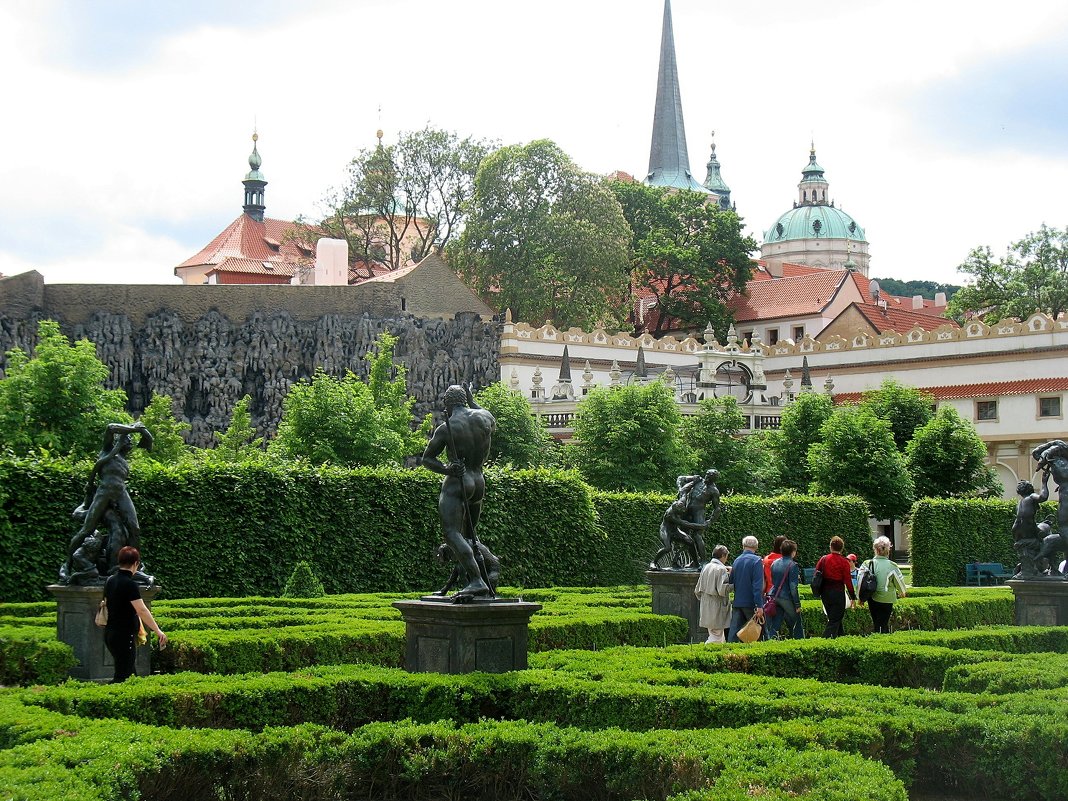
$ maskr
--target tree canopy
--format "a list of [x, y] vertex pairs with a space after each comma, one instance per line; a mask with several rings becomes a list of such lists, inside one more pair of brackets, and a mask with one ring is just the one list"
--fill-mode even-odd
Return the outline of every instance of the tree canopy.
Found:
[[784, 408], [780, 420], [780, 428], [768, 438], [768, 443], [776, 455], [782, 487], [802, 493], [806, 493], [813, 478], [808, 459], [809, 447], [822, 440], [821, 428], [834, 410], [833, 400], [826, 393], [803, 392]]
[[1037, 312], [1043, 312], [1055, 318], [1068, 309], [1068, 231], [1049, 227], [1043, 224], [1039, 230], [1010, 245], [1004, 257], [998, 260], [988, 246], [974, 248], [965, 262], [957, 270], [969, 276], [971, 284], [962, 288], [949, 303], [949, 313], [959, 321], [975, 315], [992, 322], [1009, 317], [1024, 319]]
[[152, 436], [152, 448], [148, 450], [137, 450], [139, 457], [162, 463], [175, 463], [192, 453], [183, 438], [183, 434], [190, 429], [190, 424], [178, 419], [174, 411], [171, 396], [153, 393], [150, 403], [144, 410], [139, 419], [147, 427]]
[[839, 495], [858, 495], [866, 500], [874, 517], [881, 519], [902, 517], [910, 510], [913, 501], [914, 485], [906, 467], [905, 457], [896, 448], [890, 423], [862, 405], [836, 408], [821, 428], [821, 441], [811, 446], [808, 452], [808, 460], [813, 479], [811, 489], [814, 494]]
[[551, 319], [559, 327], [579, 326], [589, 328], [600, 322], [620, 322], [628, 283], [628, 245], [631, 233], [616, 198], [601, 178], [582, 171], [557, 145], [547, 139], [501, 148], [483, 160], [475, 179], [470, 218], [461, 236], [449, 250], [450, 262], [480, 294], [494, 294], [494, 306], [510, 309], [515, 318], [535, 325]]
[[346, 183], [330, 191], [322, 202], [323, 216], [316, 224], [299, 219], [296, 237], [309, 242], [323, 236], [345, 240], [348, 244], [350, 265], [370, 276], [373, 266], [396, 269], [433, 251], [443, 249], [456, 235], [464, 221], [466, 205], [472, 194], [474, 178], [480, 162], [495, 147], [493, 143], [434, 128], [428, 125], [419, 131], [400, 132], [396, 143], [361, 150], [348, 165]]
[[680, 436], [681, 413], [670, 388], [660, 381], [652, 381], [647, 384], [634, 384], [617, 387], [597, 387], [579, 402], [574, 423], [574, 439], [569, 446], [571, 461], [591, 485], [605, 490], [661, 491], [673, 488], [676, 476], [688, 469], [689, 458]]
[[57, 455], [94, 456], [99, 450], [106, 425], [112, 422], [132, 422], [125, 408], [126, 396], [122, 390], [104, 388], [110, 372], [96, 354], [95, 345], [86, 338], [71, 344], [54, 320], [42, 320], [38, 327], [38, 341], [32, 359], [19, 347], [7, 352], [6, 376], [0, 380], [0, 445], [22, 456], [42, 451]]
[[703, 194], [686, 190], [680, 191], [633, 182], [613, 181], [609, 185], [619, 201], [632, 232], [631, 247], [634, 286], [649, 292], [655, 299], [655, 310], [645, 310], [634, 323], [639, 328], [645, 318], [651, 320], [650, 332], [656, 336], [671, 328], [692, 326], [703, 327], [710, 322], [718, 330], [726, 330], [731, 320], [726, 303], [732, 292], [742, 291], [752, 272], [752, 253], [758, 248], [754, 238], [743, 235], [742, 219], [733, 211], [720, 209]]
[[492, 413], [496, 421], [496, 430], [492, 439], [489, 462], [499, 466], [510, 465], [516, 468], [530, 468], [546, 465], [549, 450], [553, 445], [552, 438], [541, 419], [532, 414], [530, 405], [523, 395], [500, 382], [496, 382], [480, 391], [475, 398], [478, 404]]
[[778, 477], [773, 465], [770, 451], [764, 437], [759, 434], [740, 436], [740, 432], [746, 425], [746, 418], [739, 409], [735, 398], [728, 396], [720, 398], [706, 398], [699, 403], [696, 414], [683, 418], [681, 426], [682, 441], [691, 454], [691, 472], [696, 473], [715, 467], [720, 474], [717, 484], [722, 491], [746, 494], [767, 494], [778, 484]]
[[918, 494], [925, 497], [999, 496], [1002, 490], [1001, 484], [992, 468], [986, 465], [987, 449], [971, 422], [963, 419], [953, 406], [943, 405], [929, 422], [917, 429], [907, 448], [908, 467]]
[[250, 410], [251, 396], [246, 394], [233, 406], [230, 423], [224, 433], [215, 433], [217, 444], [213, 452], [220, 460], [231, 462], [240, 462], [263, 453], [263, 438], [258, 436], [252, 421]]
[[878, 389], [866, 392], [862, 396], [861, 405], [869, 409], [875, 414], [889, 422], [898, 451], [904, 452], [917, 429], [927, 424], [932, 418], [933, 397], [915, 388], [904, 385], [891, 378], [886, 378]]

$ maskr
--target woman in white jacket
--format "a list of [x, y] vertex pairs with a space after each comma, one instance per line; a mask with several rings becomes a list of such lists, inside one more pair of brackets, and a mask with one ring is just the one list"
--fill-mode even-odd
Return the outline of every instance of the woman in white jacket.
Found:
[[709, 636], [705, 643], [725, 643], [725, 631], [730, 625], [732, 607], [730, 599], [731, 586], [729, 582], [729, 568], [725, 563], [729, 556], [727, 546], [717, 545], [713, 550], [711, 560], [703, 567], [694, 590], [695, 596], [700, 600], [700, 610], [699, 625], [708, 630]]

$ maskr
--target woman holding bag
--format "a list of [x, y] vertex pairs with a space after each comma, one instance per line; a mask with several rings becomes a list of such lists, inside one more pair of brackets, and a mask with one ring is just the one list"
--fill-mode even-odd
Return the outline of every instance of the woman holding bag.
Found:
[[823, 636], [827, 638], [835, 638], [844, 635], [843, 621], [847, 607], [846, 598], [848, 594], [850, 608], [855, 604], [856, 598], [850, 573], [851, 567], [850, 562], [843, 556], [844, 542], [840, 536], [833, 536], [829, 542], [830, 552], [820, 558], [815, 568], [823, 575], [823, 580], [821, 597], [827, 621]]
[[775, 561], [771, 566], [772, 586], [778, 588], [775, 600], [778, 607], [777, 621], [774, 627], [774, 634], [778, 637], [785, 623], [793, 639], [803, 639], [805, 635], [801, 614], [801, 605], [798, 588], [799, 580], [799, 569], [796, 559], [796, 543], [788, 539], [781, 544], [781, 558]]

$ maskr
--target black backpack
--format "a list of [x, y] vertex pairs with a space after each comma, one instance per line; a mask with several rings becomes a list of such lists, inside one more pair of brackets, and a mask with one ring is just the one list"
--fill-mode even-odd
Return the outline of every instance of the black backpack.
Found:
[[874, 571], [874, 565], [873, 560], [869, 560], [862, 565], [857, 591], [860, 602], [866, 602], [870, 600], [877, 590], [877, 578]]

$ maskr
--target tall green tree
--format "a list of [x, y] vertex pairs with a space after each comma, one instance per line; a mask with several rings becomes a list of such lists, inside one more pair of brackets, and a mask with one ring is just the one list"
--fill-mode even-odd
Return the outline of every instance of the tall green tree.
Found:
[[32, 358], [18, 347], [7, 353], [6, 375], [0, 382], [0, 448], [8, 448], [21, 456], [45, 450], [55, 455], [95, 456], [99, 452], [106, 424], [113, 422], [132, 422], [125, 408], [127, 395], [121, 390], [104, 388], [109, 375], [108, 367], [97, 358], [94, 344], [85, 338], [71, 345], [56, 321], [42, 320], [38, 327], [38, 341]]
[[581, 171], [557, 145], [545, 139], [526, 144], [504, 147], [483, 160], [476, 177], [469, 221], [455, 245], [448, 250], [451, 264], [483, 295], [493, 294], [497, 307], [510, 309], [515, 318], [536, 325], [550, 319], [559, 326], [591, 327], [602, 321], [608, 324], [623, 320], [627, 286], [630, 231], [618, 202], [602, 178]]
[[691, 470], [695, 473], [714, 468], [721, 474], [717, 484], [722, 491], [749, 494], [767, 494], [777, 485], [778, 479], [769, 448], [761, 435], [740, 435], [747, 422], [739, 407], [735, 398], [729, 396], [721, 398], [706, 398], [699, 403], [696, 414], [682, 418], [681, 434], [684, 445], [692, 454]]
[[151, 450], [137, 450], [139, 457], [161, 463], [174, 464], [191, 453], [189, 446], [184, 442], [183, 434], [192, 428], [189, 424], [178, 419], [174, 411], [173, 402], [170, 396], [153, 393], [150, 403], [141, 414], [140, 421], [145, 424], [152, 436], [153, 441]]
[[420, 130], [401, 132], [395, 144], [362, 149], [348, 165], [346, 181], [341, 187], [331, 190], [321, 203], [324, 213], [318, 221], [299, 220], [295, 238], [310, 243], [322, 235], [348, 242], [350, 265], [369, 276], [374, 266], [396, 269], [433, 251], [441, 251], [457, 234], [463, 225], [479, 162], [496, 147], [494, 143], [427, 126]]
[[509, 465], [516, 468], [529, 468], [545, 466], [553, 440], [543, 421], [532, 413], [531, 406], [522, 394], [498, 382], [483, 389], [475, 396], [478, 404], [492, 413], [496, 420], [496, 430], [492, 439], [489, 462], [498, 465]]
[[244, 395], [234, 406], [229, 424], [225, 432], [214, 434], [218, 442], [213, 452], [218, 458], [228, 462], [241, 462], [263, 453], [263, 438], [257, 436], [257, 431], [253, 425], [250, 411], [251, 395]]
[[957, 270], [969, 277], [969, 284], [956, 293], [949, 304], [948, 312], [958, 320], [977, 315], [991, 322], [1010, 317], [1024, 319], [1036, 312], [1043, 312], [1055, 318], [1068, 309], [1068, 230], [1048, 227], [1044, 223], [1039, 230], [1010, 245], [1004, 257], [998, 260], [988, 246], [974, 248], [965, 262]]
[[691, 460], [680, 436], [681, 414], [672, 391], [659, 380], [643, 385], [635, 384], [618, 387], [601, 387], [593, 390], [579, 402], [574, 423], [574, 438], [571, 444], [571, 462], [591, 485], [605, 490], [660, 491], [673, 489], [676, 476], [687, 469]]
[[897, 449], [889, 421], [879, 417], [870, 409], [860, 406], [848, 406], [836, 408], [821, 428], [821, 441], [811, 446], [808, 452], [809, 465], [813, 478], [812, 493], [830, 495], [858, 495], [866, 500], [874, 517], [881, 519], [900, 518], [908, 512], [914, 499], [914, 485], [904, 457]]
[[986, 464], [987, 449], [971, 422], [963, 419], [953, 406], [943, 405], [929, 422], [916, 431], [906, 450], [909, 470], [919, 497], [999, 497], [1003, 489], [994, 470]]
[[803, 392], [784, 408], [781, 415], [780, 428], [769, 436], [767, 442], [775, 455], [781, 482], [783, 488], [806, 494], [813, 479], [808, 457], [809, 448], [822, 440], [822, 427], [834, 410], [833, 400], [826, 393]]
[[861, 405], [869, 409], [875, 414], [889, 422], [898, 451], [904, 452], [916, 431], [928, 423], [933, 415], [932, 407], [934, 402], [932, 396], [915, 388], [906, 386], [891, 378], [884, 380], [878, 389], [866, 392], [862, 396]]
[[703, 326], [710, 322], [719, 330], [726, 330], [732, 320], [726, 303], [731, 294], [743, 290], [752, 273], [752, 253], [758, 248], [754, 238], [744, 235], [741, 219], [735, 212], [721, 209], [703, 194], [686, 190], [679, 191], [632, 182], [615, 181], [608, 184], [619, 201], [632, 232], [631, 247], [634, 286], [650, 291], [656, 300], [655, 313], [645, 312], [644, 318], [652, 320], [651, 333], [656, 337], [669, 328]]

